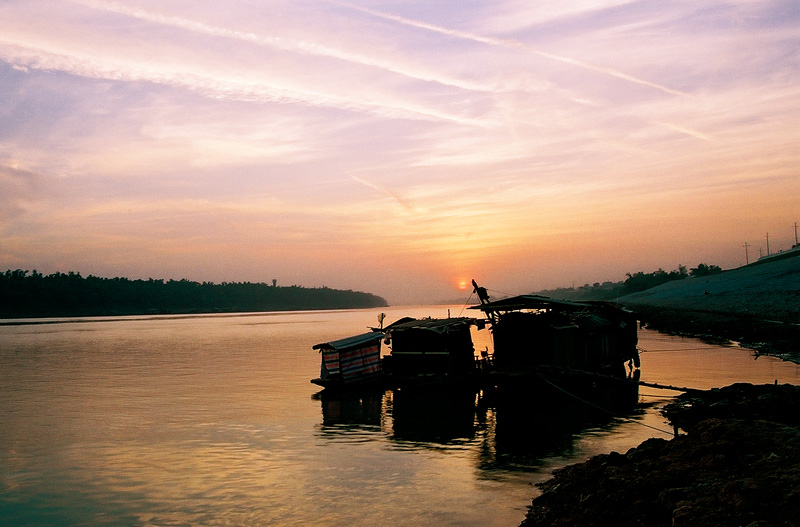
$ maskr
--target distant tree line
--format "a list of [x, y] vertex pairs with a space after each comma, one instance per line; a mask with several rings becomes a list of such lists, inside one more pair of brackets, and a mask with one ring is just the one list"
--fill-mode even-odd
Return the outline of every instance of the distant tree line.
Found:
[[626, 273], [625, 281], [587, 284], [577, 288], [562, 288], [540, 291], [538, 294], [555, 298], [569, 300], [610, 300], [630, 294], [646, 290], [671, 281], [680, 280], [692, 277], [701, 277], [721, 273], [722, 269], [718, 266], [701, 263], [696, 267], [687, 270], [686, 266], [681, 265], [675, 270], [667, 272], [660, 268], [656, 271], [649, 273], [640, 272], [632, 273]]
[[197, 282], [186, 280], [141, 279], [86, 277], [74, 272], [45, 275], [18, 269], [0, 274], [0, 318], [151, 314], [277, 311], [384, 307], [388, 305], [383, 298], [368, 293], [327, 288], [279, 287], [262, 283]]

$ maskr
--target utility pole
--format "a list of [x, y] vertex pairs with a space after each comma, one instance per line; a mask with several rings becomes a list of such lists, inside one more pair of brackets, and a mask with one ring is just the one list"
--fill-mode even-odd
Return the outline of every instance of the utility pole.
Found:
[[795, 246], [797, 246], [799, 244], [798, 239], [798, 223], [796, 222], [794, 223], [795, 237]]
[[771, 255], [770, 254], [769, 239], [769, 233], [767, 233], [766, 236], [766, 240], [767, 256]]
[[745, 242], [743, 246], [745, 248], [746, 256], [746, 265], [749, 265], [749, 261], [748, 248], [750, 246], [749, 243]]

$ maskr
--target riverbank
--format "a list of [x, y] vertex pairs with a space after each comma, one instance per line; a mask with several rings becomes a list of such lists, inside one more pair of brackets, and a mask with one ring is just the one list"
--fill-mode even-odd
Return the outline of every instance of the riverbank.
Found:
[[[540, 485], [543, 494], [534, 500], [522, 526], [593, 526], [599, 524], [665, 526], [800, 526], [796, 511], [800, 510], [800, 387], [791, 385], [762, 385], [736, 384], [725, 388], [685, 393], [664, 408], [664, 416], [684, 433], [671, 440], [651, 439], [624, 454], [613, 452], [554, 472], [554, 478]], [[800, 364], [800, 257], [791, 257], [727, 271], [718, 275], [673, 282], [619, 299], [621, 304], [634, 311], [642, 324], [659, 331], [717, 341], [735, 341], [762, 354], [771, 354]]]
[[771, 354], [800, 363], [800, 256], [796, 256], [773, 261], [767, 261], [726, 271], [716, 275], [671, 282], [652, 289], [620, 298], [619, 303], [634, 311], [639, 319], [650, 328], [665, 332], [715, 340], [733, 340], [760, 353]]
[[764, 385], [736, 384], [722, 389], [684, 393], [665, 408], [664, 413], [671, 423], [686, 432], [671, 440], [651, 439], [623, 454], [614, 452], [594, 457], [585, 462], [555, 471], [552, 479], [540, 485], [542, 495], [534, 499], [522, 527], [567, 525], [577, 527], [603, 524], [665, 526], [745, 526], [800, 525], [797, 513], [800, 508], [800, 387], [791, 385]]
[[710, 342], [733, 341], [760, 354], [773, 355], [800, 364], [800, 324], [765, 319], [753, 314], [742, 314], [705, 310], [697, 310], [628, 304], [636, 314], [641, 323], [649, 328], [665, 333], [699, 338]]

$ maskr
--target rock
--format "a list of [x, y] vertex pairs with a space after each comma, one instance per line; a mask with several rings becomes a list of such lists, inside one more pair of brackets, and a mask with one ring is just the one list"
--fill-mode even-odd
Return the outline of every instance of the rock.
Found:
[[624, 526], [635, 525], [668, 526], [691, 525], [695, 527], [761, 525], [800, 526], [800, 415], [800, 386], [788, 386], [736, 384], [722, 389], [684, 394], [665, 409], [665, 414], [689, 433], [670, 440], [650, 439], [623, 455], [615, 453], [593, 457], [586, 462], [554, 471], [554, 478], [542, 484], [543, 494], [532, 501], [530, 511], [522, 525], [527, 527], [551, 525], [592, 526], [606, 524]]

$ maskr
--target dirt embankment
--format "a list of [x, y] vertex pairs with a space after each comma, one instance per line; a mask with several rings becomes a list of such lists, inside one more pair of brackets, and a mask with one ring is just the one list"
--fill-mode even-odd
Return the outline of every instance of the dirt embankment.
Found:
[[726, 388], [683, 394], [663, 411], [672, 423], [687, 432], [671, 440], [651, 439], [624, 454], [613, 452], [554, 472], [554, 478], [540, 485], [543, 495], [534, 499], [522, 527], [570, 525], [574, 527], [604, 525], [691, 526], [695, 527], [738, 526], [800, 526], [800, 387], [791, 385], [762, 385], [736, 384]]
[[620, 298], [619, 302], [637, 313], [638, 317], [651, 328], [662, 331], [708, 338], [732, 340], [764, 353], [772, 353], [800, 363], [800, 255], [771, 262], [766, 262], [727, 271], [717, 275], [671, 282], [652, 289]]

